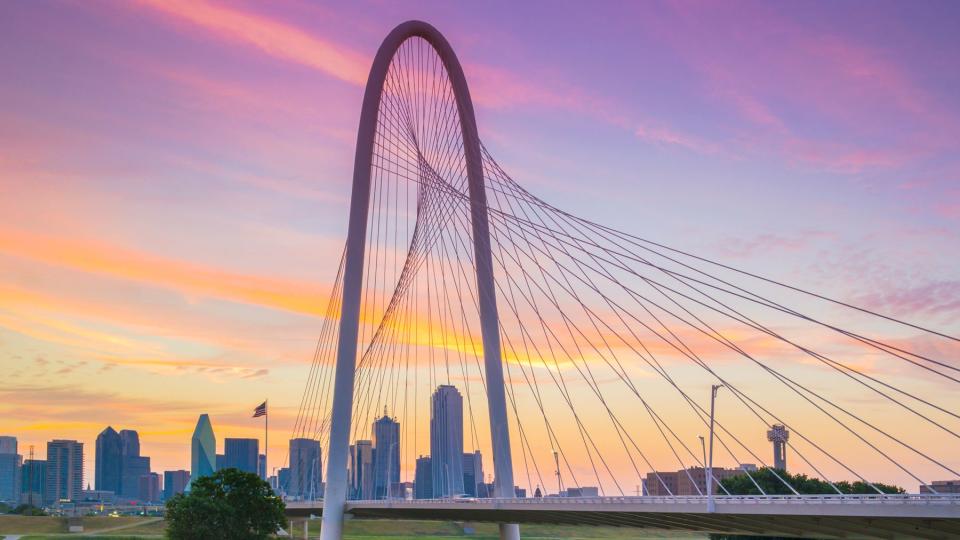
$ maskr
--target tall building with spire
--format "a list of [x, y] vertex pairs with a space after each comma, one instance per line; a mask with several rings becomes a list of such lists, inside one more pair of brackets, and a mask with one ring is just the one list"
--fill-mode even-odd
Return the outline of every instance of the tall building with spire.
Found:
[[195, 482], [200, 478], [211, 475], [216, 471], [216, 441], [213, 429], [208, 414], [203, 414], [199, 416], [191, 441], [191, 484]]
[[372, 428], [374, 450], [373, 455], [373, 499], [383, 499], [388, 497], [390, 486], [400, 483], [400, 426], [398, 422], [387, 415], [387, 411], [385, 406], [383, 416], [374, 421]]
[[447, 498], [464, 493], [463, 476], [463, 399], [456, 387], [449, 385], [440, 385], [432, 395], [430, 428], [433, 498]]

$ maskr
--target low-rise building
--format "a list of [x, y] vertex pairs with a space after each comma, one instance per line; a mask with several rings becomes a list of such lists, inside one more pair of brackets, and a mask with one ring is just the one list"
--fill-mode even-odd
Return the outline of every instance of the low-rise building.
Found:
[[580, 486], [582, 487], [568, 488], [566, 491], [566, 497], [599, 497], [599, 491], [598, 487], [586, 486]]
[[960, 494], [960, 479], [956, 480], [937, 480], [933, 481], [928, 485], [921, 485], [919, 489], [921, 494], [933, 494], [934, 492], [938, 494]]
[[[656, 496], [691, 496], [706, 495], [706, 470], [702, 467], [689, 467], [691, 468], [673, 472], [651, 472], [646, 475], [643, 485], [643, 495]], [[736, 469], [713, 467], [713, 477], [718, 481], [735, 476], [742, 475], [751, 469], [748, 463]], [[714, 484], [714, 493], [723, 493]]]

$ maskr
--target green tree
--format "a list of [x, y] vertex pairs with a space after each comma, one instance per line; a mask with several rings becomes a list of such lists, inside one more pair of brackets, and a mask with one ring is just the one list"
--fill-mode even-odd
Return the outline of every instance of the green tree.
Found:
[[231, 468], [218, 471], [213, 475], [201, 478], [192, 484], [188, 494], [178, 494], [166, 503], [167, 537], [174, 540], [255, 540], [266, 539], [280, 528], [287, 526], [284, 502], [273, 493], [268, 484], [256, 475]]
[[[790, 495], [794, 493], [783, 483], [787, 481], [799, 494], [838, 494], [828, 482], [802, 474], [790, 474], [782, 470], [776, 470], [764, 467], [758, 470], [724, 479], [721, 483], [731, 495], [760, 495], [757, 484], [769, 495]], [[875, 490], [867, 483], [860, 481], [852, 482], [840, 481], [833, 483], [842, 494], [877, 494]], [[903, 488], [876, 482], [872, 484], [884, 493], [895, 494], [906, 492]]]
[[19, 504], [11, 513], [28, 516], [43, 516], [48, 515], [40, 508], [27, 504]]

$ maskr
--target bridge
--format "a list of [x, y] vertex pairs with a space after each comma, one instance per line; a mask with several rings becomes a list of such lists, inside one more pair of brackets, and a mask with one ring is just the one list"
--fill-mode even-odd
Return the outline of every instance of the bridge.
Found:
[[[960, 538], [960, 522], [956, 519], [960, 508], [960, 498], [948, 496], [915, 496], [905, 495], [849, 496], [812, 495], [808, 496], [718, 496], [715, 512], [708, 512], [706, 497], [598, 497], [594, 498], [391, 500], [349, 501], [345, 508], [350, 517], [370, 519], [448, 520], [462, 522], [498, 522], [617, 526], [675, 531], [704, 531], [731, 534], [797, 537], [881, 539], [897, 538], [936, 539]], [[322, 516], [322, 503], [288, 503], [287, 513], [292, 519]]]
[[[957, 395], [959, 338], [947, 331], [905, 320], [571, 214], [533, 195], [503, 169], [480, 139], [465, 72], [447, 39], [431, 25], [414, 20], [395, 27], [379, 48], [370, 71], [360, 116], [347, 238], [293, 430], [293, 438], [320, 441], [324, 459], [291, 450], [289, 489], [292, 515], [322, 515], [322, 539], [341, 539], [344, 516], [499, 522], [501, 539], [519, 539], [522, 522], [587, 523], [702, 531], [833, 538], [951, 538], [960, 536], [960, 502], [935, 480], [960, 478], [956, 450], [960, 432]], [[889, 494], [897, 489], [877, 481], [877, 473], [922, 487], [923, 495]], [[484, 455], [493, 462], [492, 483], [483, 474]]]

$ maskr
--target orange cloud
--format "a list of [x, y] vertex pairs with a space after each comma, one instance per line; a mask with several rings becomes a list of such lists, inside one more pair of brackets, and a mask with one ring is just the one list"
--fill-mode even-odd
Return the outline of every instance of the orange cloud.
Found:
[[[253, 378], [268, 374], [262, 366], [267, 359], [271, 363], [281, 359], [300, 362], [309, 360], [303, 348], [286, 344], [278, 335], [296, 335], [296, 330], [286, 330], [283, 326], [251, 336], [247, 324], [237, 325], [187, 309], [170, 311], [154, 304], [149, 309], [106, 301], [90, 301], [70, 293], [23, 289], [0, 282], [0, 327], [39, 341], [61, 346], [103, 365], [102, 370], [122, 365], [152, 372], [190, 372]], [[312, 322], [303, 328], [314, 327]]]
[[251, 304], [309, 315], [322, 316], [327, 304], [327, 298], [322, 288], [313, 283], [292, 281], [241, 274], [181, 261], [167, 259], [137, 251], [88, 240], [68, 239], [13, 230], [0, 230], [0, 253], [81, 271], [111, 276], [175, 290], [188, 295], [198, 295]]
[[64, 345], [82, 350], [92, 351], [105, 350], [104, 347], [136, 350], [153, 349], [149, 345], [138, 342], [113, 334], [91, 330], [83, 327], [65, 322], [33, 317], [18, 311], [14, 317], [0, 312], [0, 326], [40, 340]]
[[[0, 252], [44, 263], [163, 287], [188, 295], [206, 296], [315, 316], [324, 316], [327, 304], [327, 296], [312, 284], [244, 275], [168, 259], [87, 240], [65, 239], [0, 229]], [[125, 362], [104, 361], [144, 367], [175, 368], [177, 363], [161, 351], [130, 351], [131, 346], [117, 348], [105, 346], [123, 343], [123, 339], [108, 335], [90, 335], [81, 328], [65, 328], [57, 324], [30, 325], [24, 328], [13, 321], [0, 318], [0, 323], [41, 339], [63, 342], [74, 346], [73, 338], [94, 341], [98, 351], [111, 350], [113, 356], [123, 355]], [[472, 335], [449, 328], [444, 332], [429, 332], [425, 313], [419, 313], [410, 321], [392, 320], [385, 329], [400, 341], [414, 348], [444, 350], [468, 356], [482, 353], [479, 328], [473, 327]], [[586, 348], [577, 354], [577, 347], [561, 332], [554, 339], [561, 339], [566, 350], [575, 356], [572, 361], [559, 352], [559, 366], [550, 360], [544, 364], [534, 351], [521, 350], [522, 337], [516, 332], [510, 331], [513, 348], [505, 341], [504, 359], [511, 363], [555, 369], [572, 369], [575, 362], [602, 363], [598, 353]], [[777, 340], [752, 332], [744, 334], [741, 328], [720, 329], [724, 335], [748, 347], [751, 352], [766, 357], [786, 355], [792, 352]], [[719, 343], [690, 328], [682, 326], [674, 331], [701, 356], [729, 359], [736, 356]], [[670, 345], [645, 332], [643, 337], [649, 350], [662, 359], [680, 359], [681, 355]], [[595, 341], [610, 343], [620, 358], [625, 360], [636, 356], [610, 332], [604, 332], [603, 339]], [[0, 295], [19, 295], [18, 305], [26, 304], [25, 292], [0, 288]], [[541, 355], [548, 350], [543, 336], [535, 332], [530, 338], [539, 342]], [[504, 324], [512, 325], [511, 315], [505, 313]], [[118, 321], [118, 314], [106, 315], [112, 321]], [[256, 376], [251, 372], [243, 372], [241, 376]], [[609, 358], [608, 350], [601, 352]], [[217, 364], [217, 368], [231, 368]]]

